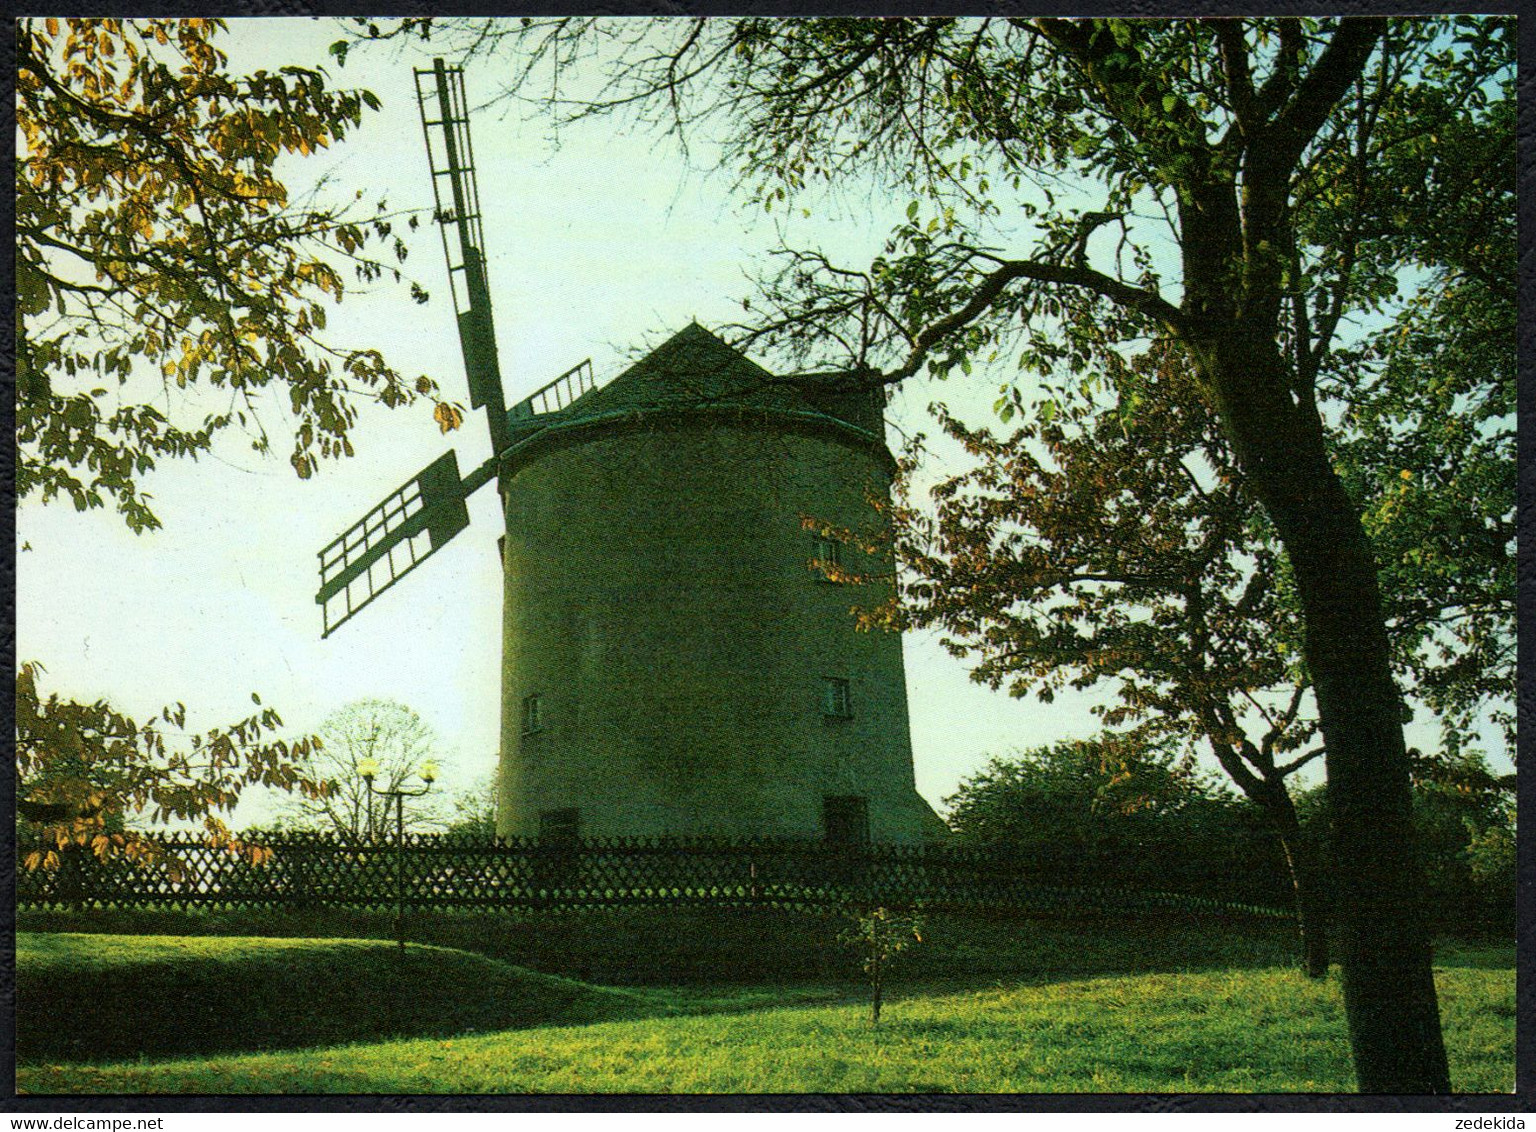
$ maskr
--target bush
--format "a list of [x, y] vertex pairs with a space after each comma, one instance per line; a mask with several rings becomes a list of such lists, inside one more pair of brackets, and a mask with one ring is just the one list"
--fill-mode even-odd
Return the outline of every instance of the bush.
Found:
[[916, 911], [894, 911], [882, 906], [854, 914], [854, 925], [839, 934], [838, 941], [853, 949], [860, 959], [862, 969], [868, 978], [872, 992], [871, 1007], [871, 1025], [878, 1026], [881, 1014], [883, 991], [886, 975], [893, 961], [914, 942], [921, 943], [925, 919]]
[[[1517, 872], [1515, 854], [1515, 803], [1511, 782], [1494, 776], [1476, 753], [1425, 755], [1413, 750], [1413, 797], [1415, 830], [1424, 871], [1426, 911], [1433, 929], [1442, 935], [1465, 936], [1491, 932], [1512, 937], [1515, 927]], [[1296, 799], [1305, 834], [1326, 852], [1328, 835], [1327, 788], [1319, 785]]]
[[1009, 855], [1024, 871], [1057, 885], [1173, 891], [1244, 903], [1287, 908], [1294, 901], [1281, 852], [1255, 805], [1236, 797], [1186, 759], [1163, 747], [1129, 736], [1106, 734], [1094, 739], [1067, 741], [1023, 752], [1010, 759], [993, 759], [984, 770], [968, 778], [948, 800], [951, 826], [965, 843]]

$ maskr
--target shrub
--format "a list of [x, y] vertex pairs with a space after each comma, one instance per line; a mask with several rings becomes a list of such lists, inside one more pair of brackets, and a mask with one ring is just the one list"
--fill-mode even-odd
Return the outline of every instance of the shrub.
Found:
[[839, 934], [839, 942], [854, 948], [861, 958], [861, 967], [869, 979], [872, 992], [871, 1011], [871, 1025], [877, 1026], [880, 1020], [883, 986], [886, 973], [893, 960], [915, 942], [922, 943], [923, 917], [918, 911], [892, 911], [883, 905], [855, 914], [853, 926]]

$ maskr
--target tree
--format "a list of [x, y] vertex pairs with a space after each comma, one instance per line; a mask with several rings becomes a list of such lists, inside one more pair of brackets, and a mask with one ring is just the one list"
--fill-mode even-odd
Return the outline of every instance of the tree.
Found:
[[[1513, 47], [1487, 29], [1466, 51], [1431, 64], [1455, 81], [1420, 84], [1407, 93], [1411, 108], [1390, 125], [1401, 141], [1387, 149], [1372, 178], [1381, 188], [1361, 201], [1362, 225], [1392, 271], [1424, 275], [1424, 285], [1393, 321], [1354, 349], [1336, 351], [1334, 381], [1349, 381], [1348, 401], [1335, 430], [1334, 452], [1346, 485], [1360, 503], [1381, 569], [1388, 624], [1405, 687], [1439, 716], [1448, 755], [1465, 746], [1477, 715], [1486, 710], [1503, 729], [1507, 752], [1514, 756], [1515, 432], [1517, 293], [1513, 98], [1463, 72], [1498, 68]], [[1310, 224], [1336, 224], [1337, 202], [1319, 201], [1311, 209]]]
[[[1398, 676], [1442, 719], [1447, 743], [1460, 745], [1478, 709], [1493, 703], [1511, 748], [1513, 676], [1514, 524], [1514, 327], [1511, 105], [1499, 101], [1484, 124], [1437, 116], [1449, 136], [1446, 147], [1390, 149], [1381, 175], [1401, 191], [1373, 197], [1372, 208], [1402, 214], [1435, 233], [1428, 252], [1384, 215], [1365, 219], [1373, 240], [1395, 243], [1394, 260], [1436, 269], [1434, 283], [1398, 319], [1348, 352], [1351, 399], [1329, 433], [1351, 496], [1360, 502], [1380, 564], [1389, 628]], [[1233, 616], [1255, 620], [1244, 644], [1269, 674], [1305, 687], [1305, 671], [1272, 650], [1289, 646], [1283, 607], [1253, 595], [1274, 590], [1272, 554], [1250, 562], [1241, 540], [1182, 546], [1164, 528], [1184, 526], [1187, 541], [1212, 524], [1215, 497], [1181, 475], [1164, 484], [1159, 471], [1184, 466], [1192, 454], [1230, 480], [1218, 443], [1190, 452], [1188, 433], [1152, 409], [1144, 365], [1108, 383], [1119, 399], [1091, 429], [1065, 440], [1064, 387], [1036, 404], [1058, 475], [1017, 450], [1032, 429], [1001, 442], [946, 420], [946, 427], [989, 464], [985, 472], [953, 479], [939, 489], [938, 547], [926, 541], [911, 560], [921, 581], [909, 594], [911, 621], [959, 627], [965, 647], [983, 658], [976, 675], [997, 687], [1007, 676], [1021, 695], [1034, 675], [1048, 695], [1052, 668], [1079, 673], [1078, 687], [1116, 671], [1127, 675], [1122, 712], [1139, 719], [1150, 709], [1165, 725], [1214, 716], [1190, 707], [1221, 684], [1219, 667], [1188, 663], [1190, 641], [1211, 645], [1203, 560], [1226, 547], [1242, 555], [1224, 576], [1242, 587], [1219, 615], [1228, 630], [1219, 646], [1231, 653]], [[1292, 861], [1310, 854], [1270, 747], [1295, 725], [1299, 698], [1264, 720], [1264, 742], [1231, 741], [1234, 715], [1224, 703], [1213, 733], [1218, 757], [1249, 796], [1269, 808]], [[1167, 683], [1171, 667], [1189, 678], [1178, 696], [1148, 694], [1143, 683]], [[1074, 607], [1037, 604], [1051, 590], [1080, 592]], [[1023, 525], [1022, 546], [997, 536], [1011, 517]], [[1251, 668], [1229, 689], [1246, 697], [1257, 691]], [[1066, 620], [1079, 627], [1077, 634], [1048, 633], [1039, 626]], [[1164, 381], [1158, 404], [1171, 405], [1180, 386]], [[1249, 521], [1243, 540], [1265, 540], [1267, 531]], [[1076, 419], [1092, 413], [1092, 398], [1078, 397]], [[988, 496], [984, 505], [956, 497], [967, 490]], [[1310, 967], [1320, 974], [1326, 959], [1314, 950]], [[1128, 627], [1122, 614], [1140, 608], [1144, 614]], [[1021, 407], [1016, 397], [1001, 404], [1006, 415]], [[1020, 619], [1034, 622], [1034, 635], [1020, 632]]]
[[[1350, 391], [1325, 383], [1342, 327], [1393, 302], [1392, 248], [1370, 241], [1374, 171], [1420, 127], [1432, 124], [1416, 91], [1427, 85], [1445, 90], [1443, 106], [1478, 119], [1477, 90], [1512, 99], [1513, 39], [1509, 20], [1262, 19], [1183, 21], [1023, 19], [746, 19], [673, 21], [525, 20], [470, 28], [480, 48], [508, 38], [519, 47], [513, 88], [577, 115], [636, 108], [681, 131], [721, 123], [752, 200], [770, 208], [813, 184], [879, 175], [914, 197], [881, 257], [864, 269], [841, 266], [817, 249], [785, 249], [785, 269], [755, 297], [749, 334], [880, 384], [994, 364], [1017, 348], [1025, 370], [1078, 372], [1110, 351], [1147, 338], [1168, 338], [1188, 359], [1237, 465], [1275, 530], [1292, 577], [1327, 760], [1346, 1010], [1359, 1088], [1369, 1092], [1443, 1092], [1450, 1088], [1423, 918], [1403, 717], [1371, 539], [1336, 467], [1321, 398]], [[586, 95], [569, 73], [594, 57], [594, 41], [611, 61], [608, 90]], [[1308, 205], [1327, 201], [1336, 223], [1311, 223]]]
[[[261, 423], [259, 395], [280, 390], [294, 418], [291, 462], [299, 476], [312, 475], [320, 458], [347, 455], [359, 397], [397, 406], [437, 390], [426, 376], [409, 385], [374, 350], [344, 348], [324, 340], [327, 304], [343, 297], [345, 264], [362, 280], [396, 277], [404, 250], [385, 204], [366, 214], [321, 203], [294, 199], [278, 174], [279, 163], [341, 142], [379, 102], [369, 92], [331, 90], [320, 70], [295, 66], [234, 76], [217, 44], [224, 22], [201, 19], [61, 19], [22, 18], [16, 28], [16, 489], [20, 501], [70, 499], [79, 511], [113, 504], [131, 530], [141, 533], [161, 525], [139, 480], [163, 458], [198, 457], [224, 429], [245, 429], [259, 452], [273, 443]], [[230, 726], [181, 738], [187, 710], [179, 704], [145, 724], [101, 701], [86, 703], [37, 693], [38, 665], [28, 663], [17, 672], [19, 811], [54, 848], [23, 860], [29, 868], [53, 864], [65, 844], [89, 845], [97, 853], [152, 854], [154, 844], [128, 828], [128, 819], [201, 819], [214, 842], [230, 842], [223, 818], [244, 786], [264, 783], [319, 797], [320, 789], [301, 769], [315, 741], [274, 739], [280, 720], [270, 707]], [[438, 404], [439, 424], [457, 424], [457, 406]], [[392, 264], [369, 257], [370, 246], [383, 249]]]
[[453, 798], [453, 816], [446, 828], [447, 833], [475, 839], [487, 839], [497, 837], [496, 824], [498, 809], [499, 788], [497, 774], [493, 771], [475, 786], [461, 791]]
[[881, 1017], [883, 992], [888, 970], [893, 962], [914, 943], [921, 943], [924, 920], [920, 912], [894, 910], [879, 906], [854, 915], [854, 924], [839, 935], [839, 941], [857, 952], [871, 987], [871, 1026], [878, 1026]]
[[1035, 691], [1046, 702], [1066, 684], [1081, 690], [1107, 680], [1117, 689], [1118, 705], [1099, 712], [1111, 728], [1134, 724], [1148, 738], [1205, 743], [1235, 784], [1258, 807], [1287, 860], [1309, 975], [1323, 977], [1329, 963], [1327, 910], [1322, 869], [1302, 831], [1285, 780], [1317, 757], [1315, 717], [1304, 711], [1309, 686], [1293, 629], [1278, 549], [1179, 355], [1164, 344], [1126, 364], [1109, 357], [1118, 404], [1104, 409], [1070, 384], [1060, 386], [1008, 437], [968, 428], [941, 410], [941, 422], [979, 464], [933, 488], [935, 514], [931, 517], [909, 499], [914, 460], [905, 460], [894, 521], [897, 555], [909, 575], [881, 619], [900, 627], [942, 626], [952, 653], [974, 658], [973, 678], [1018, 697]]
[[[341, 347], [324, 340], [327, 305], [345, 294], [344, 263], [365, 281], [398, 274], [405, 250], [384, 201], [369, 215], [291, 197], [276, 168], [289, 155], [312, 155], [344, 139], [379, 102], [369, 91], [331, 90], [322, 71], [298, 66], [234, 76], [216, 42], [224, 22], [201, 19], [60, 19], [24, 18], [17, 26], [16, 121], [21, 147], [16, 167], [16, 488], [20, 500], [69, 498], [80, 511], [112, 503], [136, 533], [160, 525], [138, 480], [164, 457], [193, 457], [210, 449], [217, 434], [234, 426], [250, 434], [253, 449], [268, 452], [273, 440], [262, 425], [261, 391], [280, 390], [294, 420], [290, 462], [300, 477], [313, 475], [320, 459], [352, 454], [349, 432], [361, 397], [395, 407], [437, 390], [425, 375], [409, 385], [374, 349]], [[456, 426], [458, 407], [438, 403], [439, 424]], [[392, 262], [370, 257], [376, 244]]]
[[1467, 744], [1484, 712], [1501, 728], [1507, 754], [1514, 758], [1516, 465], [1514, 417], [1514, 303], [1501, 312], [1472, 286], [1405, 317], [1397, 332], [1408, 340], [1397, 349], [1382, 340], [1371, 344], [1380, 364], [1348, 410], [1336, 449], [1342, 474], [1361, 506], [1380, 564], [1388, 627], [1403, 686], [1442, 721], [1442, 744], [1451, 751]]
[[[372, 789], [393, 791], [420, 777], [423, 769], [437, 752], [438, 738], [429, 726], [410, 707], [389, 700], [365, 699], [351, 703], [331, 714], [318, 729], [323, 745], [310, 751], [305, 770], [328, 787], [323, 797], [296, 797], [287, 804], [287, 826], [326, 829], [349, 841], [359, 842], [388, 831], [391, 817], [386, 799], [377, 796]], [[435, 799], [423, 796], [404, 808], [407, 829], [442, 825]], [[363, 764], [370, 759], [377, 768], [374, 789], [362, 777]], [[408, 788], [417, 790], [419, 783], [411, 782]]]
[[70, 847], [104, 858], [121, 856], [129, 860], [162, 859], [165, 852], [131, 823], [200, 820], [211, 843], [259, 860], [264, 852], [232, 835], [221, 815], [232, 811], [243, 789], [253, 784], [274, 787], [319, 801], [327, 788], [298, 769], [314, 754], [315, 742], [308, 737], [290, 741], [275, 736], [283, 722], [269, 707], [231, 725], [186, 735], [184, 705], [177, 703], [143, 724], [99, 701], [88, 705], [39, 692], [40, 664], [22, 664], [16, 680], [16, 746], [19, 831], [24, 869], [57, 868]]

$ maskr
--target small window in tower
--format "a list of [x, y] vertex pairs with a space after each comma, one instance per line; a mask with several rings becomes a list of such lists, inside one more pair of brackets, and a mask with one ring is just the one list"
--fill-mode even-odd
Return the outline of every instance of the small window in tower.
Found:
[[842, 552], [842, 543], [834, 539], [820, 536], [813, 538], [813, 568], [819, 581], [831, 583], [835, 583], [839, 580], [837, 575], [843, 565]]
[[862, 796], [828, 796], [823, 799], [823, 825], [825, 838], [828, 843], [836, 845], [859, 845], [869, 843], [869, 829], [867, 799]]
[[823, 711], [828, 718], [847, 719], [852, 717], [850, 682], [846, 677], [823, 677]]
[[522, 699], [522, 733], [528, 735], [542, 730], [542, 714], [541, 697], [537, 694], [530, 694]]
[[571, 807], [540, 811], [539, 819], [539, 840], [553, 843], [568, 844], [577, 841], [580, 835], [580, 813], [578, 808]]

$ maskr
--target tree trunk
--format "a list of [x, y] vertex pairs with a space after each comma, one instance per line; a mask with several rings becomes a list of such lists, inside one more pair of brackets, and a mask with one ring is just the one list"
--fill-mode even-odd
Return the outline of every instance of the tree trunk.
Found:
[[1424, 920], [1422, 867], [1414, 848], [1409, 767], [1402, 730], [1403, 706], [1391, 673], [1390, 654], [1371, 547], [1358, 515], [1330, 464], [1316, 413], [1296, 402], [1275, 343], [1255, 327], [1229, 335], [1202, 359], [1226, 430], [1248, 481], [1273, 520], [1292, 567], [1303, 616], [1305, 658], [1311, 675], [1325, 744], [1337, 915], [1344, 996], [1358, 1086], [1361, 1092], [1408, 1094], [1447, 1092], [1450, 1086]]
[[1281, 527], [1305, 613], [1306, 656], [1314, 684], [1325, 742], [1345, 998], [1361, 1092], [1407, 1093], [1446, 1092], [1450, 1087], [1422, 906], [1425, 895], [1422, 868], [1414, 846], [1409, 766], [1402, 731], [1402, 706], [1392, 676], [1374, 566], [1363, 531], [1332, 471], [1321, 500], [1287, 532]]
[[871, 1018], [872, 1026], [878, 1026], [880, 1019], [882, 1000], [882, 978], [880, 949], [884, 945], [880, 933], [880, 926], [877, 921], [874, 928], [874, 947], [871, 964], [872, 996], [872, 1013]]
[[1284, 854], [1293, 889], [1299, 933], [1302, 941], [1306, 972], [1311, 979], [1326, 977], [1330, 959], [1329, 942], [1330, 920], [1322, 870], [1310, 846], [1305, 842], [1293, 802], [1283, 782], [1270, 783], [1273, 796], [1265, 801], [1265, 809]]

